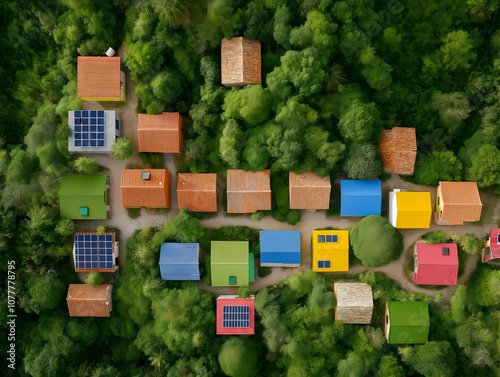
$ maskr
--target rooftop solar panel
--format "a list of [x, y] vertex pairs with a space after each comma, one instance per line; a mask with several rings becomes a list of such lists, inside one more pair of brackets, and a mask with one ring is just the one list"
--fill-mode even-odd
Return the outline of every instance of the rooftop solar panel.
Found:
[[250, 308], [248, 305], [244, 306], [240, 305], [235, 306], [223, 305], [223, 328], [250, 328]]
[[105, 126], [104, 111], [89, 111], [83, 110], [74, 112], [74, 147], [86, 147], [90, 146], [97, 147], [105, 147]]
[[113, 269], [113, 235], [99, 235], [95, 234], [89, 235], [84, 235], [78, 234], [74, 236], [75, 254], [75, 269]]

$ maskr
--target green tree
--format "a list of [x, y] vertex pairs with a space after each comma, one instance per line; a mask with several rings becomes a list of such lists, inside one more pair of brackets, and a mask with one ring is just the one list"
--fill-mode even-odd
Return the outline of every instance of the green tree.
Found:
[[358, 99], [355, 99], [349, 103], [347, 110], [340, 116], [339, 120], [338, 127], [343, 138], [347, 141], [354, 143], [365, 143], [373, 139], [375, 135], [377, 135], [380, 130], [379, 119], [379, 113], [374, 103], [367, 104]]
[[370, 144], [352, 144], [350, 147], [348, 156], [344, 164], [344, 170], [351, 179], [374, 179], [383, 173], [383, 164], [378, 146]]
[[366, 65], [363, 69], [362, 73], [370, 87], [376, 90], [381, 90], [388, 87], [392, 82], [392, 78], [390, 73], [393, 69], [390, 65], [385, 62], [379, 57], [376, 56], [371, 64]]
[[486, 144], [481, 146], [477, 153], [471, 156], [471, 161], [472, 165], [468, 171], [468, 178], [472, 181], [476, 181], [479, 187], [484, 187], [494, 185], [500, 183], [500, 150], [495, 146], [491, 144]]
[[435, 151], [428, 155], [419, 155], [415, 167], [414, 175], [416, 183], [422, 185], [427, 185], [438, 186], [439, 181], [459, 181], [462, 177], [462, 163], [457, 158], [452, 151], [446, 150], [441, 151]]
[[468, 117], [472, 109], [472, 108], [464, 92], [444, 93], [437, 91], [439, 92], [433, 93], [431, 105], [433, 109], [438, 111], [443, 122], [452, 132], [455, 131], [457, 126]]
[[245, 286], [240, 286], [238, 289], [238, 296], [241, 298], [246, 298], [250, 297], [251, 293], [250, 289], [248, 285], [243, 285]]
[[380, 377], [404, 377], [405, 375], [404, 370], [402, 366], [398, 364], [398, 360], [394, 356], [390, 355], [386, 355], [381, 358], [377, 376]]
[[224, 113], [224, 117], [242, 119], [248, 124], [252, 126], [263, 122], [268, 119], [272, 104], [272, 96], [268, 89], [264, 89], [261, 85], [247, 85], [246, 87], [240, 90], [233, 90], [227, 93], [225, 98], [223, 107]]
[[359, 258], [364, 266], [371, 267], [381, 266], [399, 258], [403, 250], [403, 237], [399, 231], [395, 228], [384, 218], [372, 215], [364, 218], [354, 225], [350, 233], [350, 243], [357, 258]]
[[474, 44], [468, 33], [462, 29], [457, 31], [454, 31], [448, 34], [444, 41], [445, 44], [441, 47], [442, 57], [442, 61], [447, 70], [454, 71], [461, 69], [468, 69], [475, 60], [477, 55], [473, 52]]
[[97, 339], [99, 333], [99, 329], [96, 323], [86, 321], [79, 318], [73, 318], [69, 320], [66, 326], [66, 332], [70, 338], [74, 341], [81, 342], [87, 347], [94, 343]]
[[409, 365], [419, 373], [426, 377], [431, 377], [454, 376], [454, 373], [457, 367], [456, 360], [456, 356], [455, 352], [448, 341], [430, 341], [423, 345], [419, 345], [415, 347], [415, 351], [409, 360]]
[[151, 5], [157, 14], [162, 26], [166, 26], [173, 29], [177, 28], [182, 25], [183, 22], [188, 19], [189, 4], [190, 4], [189, 0], [151, 0]]
[[60, 219], [57, 224], [55, 228], [55, 231], [59, 234], [64, 237], [68, 237], [70, 235], [74, 233], [75, 229], [74, 222], [70, 219]]
[[234, 377], [252, 377], [258, 374], [259, 369], [258, 365], [259, 353], [259, 348], [258, 344], [251, 340], [238, 337], [231, 337], [224, 343], [220, 349], [218, 358], [221, 369], [226, 375]]
[[103, 277], [100, 271], [92, 271], [90, 272], [89, 272], [85, 281], [85, 283], [93, 287], [95, 287], [103, 283]]
[[219, 150], [221, 158], [227, 165], [229, 168], [234, 169], [238, 168], [240, 161], [241, 145], [243, 141], [243, 133], [239, 127], [237, 122], [233, 119], [229, 119], [226, 123], [224, 127], [220, 141], [220, 146]]
[[292, 27], [290, 24], [290, 18], [291, 16], [290, 11], [286, 4], [281, 4], [276, 10], [274, 17], [274, 29], [273, 36], [277, 43], [281, 45], [286, 49], [290, 49], [290, 44], [289, 40]]
[[186, 209], [181, 209], [175, 218], [171, 221], [165, 223], [163, 231], [163, 235], [168, 239], [173, 239], [179, 242], [198, 242], [203, 235], [204, 231], [203, 227], [200, 225], [198, 220], [191, 215], [189, 213]]
[[111, 149], [111, 151], [117, 160], [122, 160], [127, 159], [131, 157], [133, 153], [133, 145], [132, 141], [128, 138], [124, 137], [120, 137], [115, 140]]
[[80, 157], [76, 159], [74, 163], [76, 171], [80, 173], [85, 173], [90, 174], [100, 172], [101, 168], [95, 159], [91, 158], [84, 157]]
[[35, 275], [29, 278], [26, 286], [29, 294], [20, 298], [21, 306], [28, 312], [34, 312], [38, 314], [43, 310], [50, 310], [54, 309], [58, 306], [66, 291], [65, 284], [51, 274], [46, 274], [42, 275]]

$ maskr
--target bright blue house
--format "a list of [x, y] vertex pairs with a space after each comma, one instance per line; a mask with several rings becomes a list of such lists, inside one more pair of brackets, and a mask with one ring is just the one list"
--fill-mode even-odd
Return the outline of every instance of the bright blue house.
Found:
[[340, 180], [341, 192], [341, 216], [358, 216], [381, 215], [381, 207], [382, 197], [380, 180]]
[[161, 248], [159, 266], [160, 266], [161, 278], [164, 280], [200, 280], [199, 267], [199, 243], [162, 243]]
[[264, 231], [260, 231], [260, 256], [261, 266], [266, 267], [274, 267], [278, 266], [285, 267], [299, 267], [301, 262], [300, 231]]

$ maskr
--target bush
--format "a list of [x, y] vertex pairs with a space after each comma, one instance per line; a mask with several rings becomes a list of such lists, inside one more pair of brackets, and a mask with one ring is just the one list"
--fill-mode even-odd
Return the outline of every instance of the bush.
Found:
[[260, 346], [252, 340], [236, 337], [232, 337], [223, 344], [219, 352], [218, 360], [222, 371], [227, 375], [233, 377], [254, 377], [258, 372], [258, 359]]
[[103, 278], [102, 274], [98, 271], [92, 271], [90, 272], [89, 272], [85, 281], [85, 283], [91, 286], [95, 287], [103, 283]]
[[467, 233], [461, 237], [454, 237], [456, 241], [467, 254], [473, 255], [480, 254], [484, 245], [484, 241], [473, 234]]
[[258, 269], [258, 273], [259, 277], [263, 278], [267, 276], [272, 273], [272, 269], [269, 267], [259, 267]]
[[427, 233], [422, 236], [422, 240], [429, 244], [434, 244], [445, 243], [449, 241], [450, 240], [450, 236], [441, 230]]
[[139, 208], [127, 208], [127, 211], [128, 215], [131, 219], [135, 219], [139, 217], [140, 217], [141, 213], [141, 209]]
[[112, 146], [111, 151], [117, 160], [122, 160], [127, 159], [131, 157], [133, 153], [133, 145], [132, 141], [128, 138], [124, 137], [121, 137], [116, 139]]
[[384, 218], [372, 215], [364, 218], [353, 226], [350, 236], [350, 243], [357, 258], [360, 259], [364, 266], [372, 267], [381, 266], [399, 258], [403, 250], [403, 237], [399, 231], [395, 228]]
[[241, 298], [246, 298], [250, 297], [251, 293], [250, 289], [248, 285], [243, 285], [238, 288], [238, 296]]
[[203, 265], [204, 267], [204, 271], [201, 277], [201, 282], [206, 285], [209, 286], [211, 285], [211, 256], [208, 252], [204, 257]]

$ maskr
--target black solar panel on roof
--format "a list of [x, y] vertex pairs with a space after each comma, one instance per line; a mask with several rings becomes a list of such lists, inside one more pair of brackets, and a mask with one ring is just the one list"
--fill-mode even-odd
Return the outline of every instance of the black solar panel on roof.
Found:
[[449, 248], [447, 247], [443, 247], [442, 250], [442, 255], [449, 255]]
[[250, 308], [248, 305], [246, 306], [239, 305], [235, 306], [229, 306], [223, 305], [223, 328], [246, 328], [250, 327]]
[[105, 130], [104, 111], [89, 111], [83, 110], [74, 112], [74, 147], [105, 147]]
[[112, 235], [84, 235], [78, 234], [74, 236], [75, 256], [75, 269], [114, 269], [113, 256], [113, 239]]

